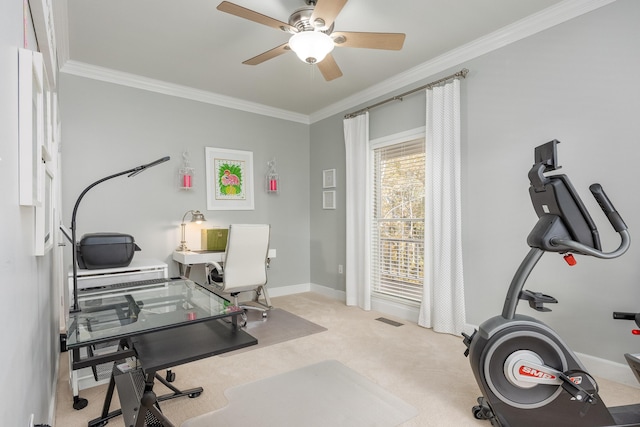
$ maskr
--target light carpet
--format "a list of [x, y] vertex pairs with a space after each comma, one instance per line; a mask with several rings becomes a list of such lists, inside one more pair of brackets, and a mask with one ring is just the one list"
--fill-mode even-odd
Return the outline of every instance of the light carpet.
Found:
[[225, 353], [220, 356], [224, 357], [249, 351], [321, 332], [328, 330], [317, 324], [284, 310], [275, 308], [268, 311], [268, 317], [263, 320], [261, 312], [251, 310], [247, 311], [247, 324], [243, 329], [258, 340], [258, 344], [231, 352]]
[[[468, 360], [463, 354], [465, 348], [460, 337], [437, 333], [416, 324], [375, 311], [364, 311], [356, 307], [346, 306], [344, 302], [312, 292], [271, 298], [273, 305], [326, 328], [325, 332], [313, 334], [229, 357], [216, 356], [179, 366], [172, 370], [176, 373], [175, 386], [181, 389], [202, 386], [205, 390], [198, 398], [190, 399], [185, 397], [161, 402], [161, 409], [176, 427], [195, 417], [224, 408], [230, 403], [223, 391], [328, 360], [336, 360], [379, 385], [383, 389], [418, 409], [418, 415], [402, 423], [400, 427], [490, 427], [490, 422], [475, 420], [471, 409], [480, 393]], [[89, 406], [80, 411], [73, 409], [69, 380], [68, 352], [60, 355], [54, 427], [87, 427], [87, 422], [100, 414], [107, 384], [80, 391], [80, 395], [89, 401]], [[610, 406], [631, 404], [640, 401], [640, 389], [598, 378], [601, 398]], [[381, 316], [399, 321], [405, 325], [396, 327], [377, 320]], [[108, 427], [126, 427], [121, 416], [109, 421]], [[307, 427], [307, 421], [297, 424], [283, 423], [281, 427]], [[157, 384], [156, 393], [161, 394], [169, 392], [163, 385]], [[262, 423], [241, 425], [245, 427], [261, 427]], [[289, 411], [289, 405], [281, 404], [282, 409]], [[277, 389], [265, 394], [277, 394], [281, 390]]]
[[181, 427], [242, 426], [280, 427], [289, 426], [324, 427], [391, 427], [396, 426], [416, 416], [418, 412], [416, 408], [383, 389], [373, 382], [335, 360], [328, 360], [258, 381], [228, 389], [224, 392], [229, 401], [227, 406], [216, 411], [201, 415], [183, 423]]

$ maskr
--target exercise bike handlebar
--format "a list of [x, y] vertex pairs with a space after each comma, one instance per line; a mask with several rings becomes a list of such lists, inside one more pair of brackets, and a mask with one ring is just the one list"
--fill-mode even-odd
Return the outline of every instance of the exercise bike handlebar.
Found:
[[620, 232], [628, 228], [619, 214], [616, 210], [600, 184], [596, 183], [590, 186], [589, 188], [594, 197], [605, 214], [609, 220], [616, 232]]
[[611, 252], [603, 252], [572, 240], [557, 238], [552, 239], [551, 243], [556, 246], [561, 246], [581, 254], [592, 256], [603, 259], [611, 259], [616, 258], [624, 254], [628, 249], [630, 245], [630, 236], [628, 230], [623, 230], [619, 232], [621, 238], [621, 242], [618, 248]]
[[637, 313], [625, 312], [614, 312], [613, 315], [613, 319], [620, 320], [635, 320], [636, 318]]
[[592, 256], [603, 259], [612, 259], [623, 255], [628, 249], [630, 245], [630, 236], [625, 223], [617, 211], [604, 191], [601, 185], [596, 183], [591, 185], [589, 188], [594, 197], [611, 224], [615, 231], [619, 233], [621, 238], [621, 242], [618, 248], [611, 252], [604, 252], [570, 239], [556, 238], [550, 239], [553, 245], [565, 247], [582, 254]]
[[[634, 321], [637, 326], [640, 327], [640, 313], [622, 312], [613, 312], [613, 319], [620, 320], [630, 320]], [[634, 335], [638, 335], [638, 331], [639, 330], [635, 329], [631, 331]]]

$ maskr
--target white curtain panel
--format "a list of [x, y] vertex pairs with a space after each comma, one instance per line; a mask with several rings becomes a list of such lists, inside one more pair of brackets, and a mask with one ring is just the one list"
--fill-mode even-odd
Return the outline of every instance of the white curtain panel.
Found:
[[460, 132], [460, 81], [456, 79], [449, 83], [426, 90], [426, 181], [425, 256], [425, 278], [423, 299], [419, 315], [419, 325], [430, 328], [437, 332], [459, 335], [464, 329], [466, 323], [461, 238]]
[[369, 213], [370, 199], [368, 186], [369, 170], [368, 162], [369, 150], [369, 113], [364, 114], [344, 120], [344, 130], [346, 154], [346, 267], [345, 271], [346, 287], [346, 304], [350, 306], [357, 306], [365, 310], [371, 310], [370, 267], [370, 252], [369, 248], [370, 234], [370, 217]]

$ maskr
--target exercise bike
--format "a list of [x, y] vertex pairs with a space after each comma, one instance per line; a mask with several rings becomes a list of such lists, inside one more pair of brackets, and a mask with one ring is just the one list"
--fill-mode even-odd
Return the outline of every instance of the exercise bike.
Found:
[[[516, 313], [517, 304], [523, 299], [536, 311], [551, 311], [544, 305], [558, 302], [552, 296], [524, 289], [524, 284], [532, 270], [545, 252], [561, 253], [570, 265], [575, 264], [574, 253], [611, 260], [622, 255], [629, 249], [630, 240], [627, 227], [599, 184], [590, 185], [590, 190], [621, 240], [618, 248], [611, 252], [603, 252], [596, 226], [568, 178], [561, 174], [549, 174], [557, 169], [557, 145], [560, 141], [555, 140], [535, 148], [535, 163], [528, 175], [530, 182], [529, 194], [539, 219], [527, 239], [530, 250], [520, 265], [511, 282], [501, 314], [483, 322], [471, 336], [463, 334], [471, 367], [482, 393], [472, 410], [475, 418], [490, 420], [492, 425], [504, 427], [575, 426], [583, 427], [640, 425], [640, 404], [608, 409], [598, 395], [598, 387], [596, 382], [566, 343], [549, 327], [537, 319]], [[614, 313], [614, 317], [635, 320], [640, 328], [640, 315], [633, 313]], [[640, 361], [632, 355], [625, 355], [636, 376]]]

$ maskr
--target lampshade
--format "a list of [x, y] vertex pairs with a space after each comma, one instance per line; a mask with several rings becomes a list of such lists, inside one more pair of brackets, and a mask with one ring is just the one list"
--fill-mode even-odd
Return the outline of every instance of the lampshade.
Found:
[[305, 31], [294, 34], [289, 41], [289, 46], [304, 63], [314, 64], [321, 61], [333, 50], [334, 46], [332, 38], [328, 35], [322, 32], [314, 31]]
[[180, 251], [189, 251], [189, 250], [186, 244], [185, 230], [186, 226], [185, 222], [187, 215], [191, 214], [191, 222], [196, 222], [194, 223], [200, 224], [206, 220], [203, 214], [198, 210], [188, 210], [184, 215], [182, 219], [181, 228], [181, 243], [177, 250]]
[[205, 217], [204, 216], [201, 212], [196, 210], [197, 211], [193, 211], [192, 216], [191, 222], [194, 222], [198, 224], [202, 224], [201, 223], [206, 221]]

